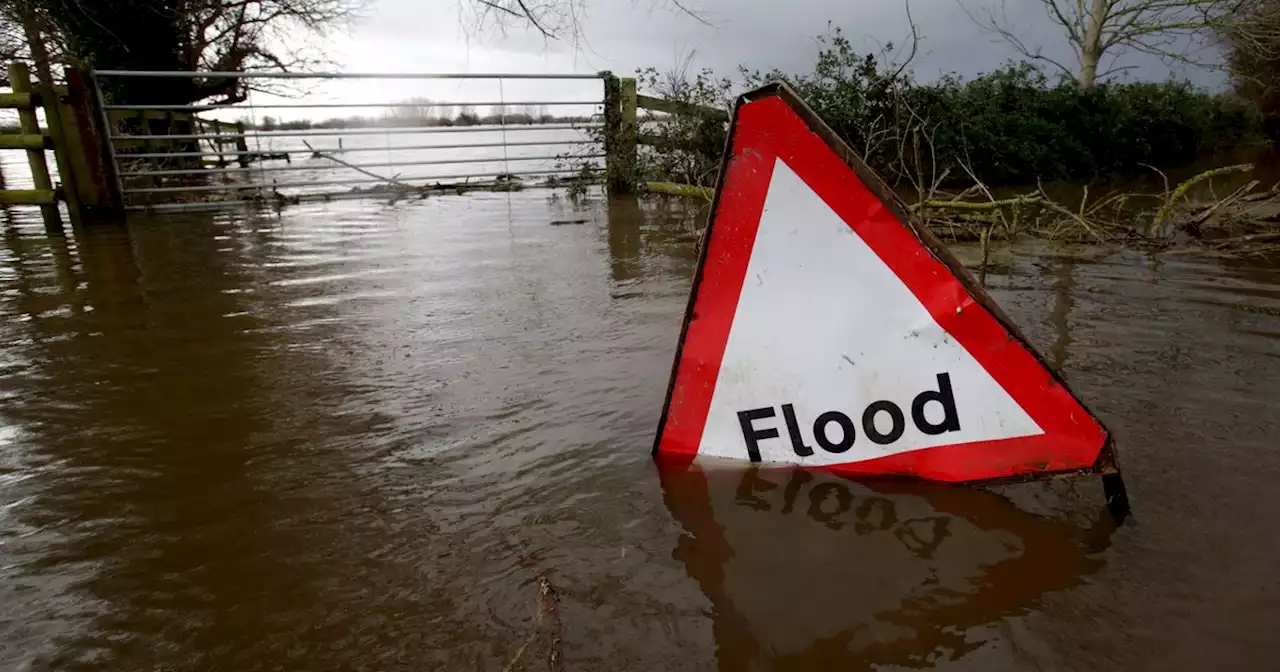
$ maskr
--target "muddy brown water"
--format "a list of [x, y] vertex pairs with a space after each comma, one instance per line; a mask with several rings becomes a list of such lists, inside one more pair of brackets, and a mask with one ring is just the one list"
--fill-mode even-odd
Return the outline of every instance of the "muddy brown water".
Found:
[[[0, 670], [227, 670], [902, 670], [1275, 669], [1280, 639], [1280, 270], [1252, 263], [1123, 251], [1026, 245], [998, 253], [989, 281], [998, 300], [1115, 431], [1136, 513], [1117, 530], [1101, 514], [1101, 488], [1093, 478], [986, 490], [844, 480], [821, 474], [723, 468], [686, 474], [658, 470], [648, 456], [693, 268], [698, 215], [661, 202], [573, 205], [539, 191], [399, 203], [353, 202], [291, 207], [279, 215], [172, 216], [50, 240], [30, 218], [6, 222], [0, 242]], [[538, 593], [544, 582], [559, 594], [554, 615]]]

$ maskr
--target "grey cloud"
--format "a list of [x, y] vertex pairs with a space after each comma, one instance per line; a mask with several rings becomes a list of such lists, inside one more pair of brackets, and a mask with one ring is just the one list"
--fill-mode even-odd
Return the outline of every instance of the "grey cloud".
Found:
[[[826, 33], [829, 25], [842, 28], [858, 48], [870, 51], [887, 42], [900, 43], [910, 32], [903, 1], [759, 0], [684, 0], [704, 16], [711, 25], [701, 24], [659, 0], [591, 0], [583, 17], [583, 42], [547, 40], [529, 27], [510, 23], [504, 32], [492, 26], [478, 30], [464, 4], [473, 0], [376, 0], [352, 36], [347, 56], [366, 67], [384, 63], [380, 69], [437, 70], [462, 63], [494, 64], [517, 69], [631, 72], [643, 66], [669, 67], [692, 51], [695, 65], [734, 75], [740, 64], [752, 69], [802, 71], [812, 67], [818, 47], [814, 37]], [[957, 2], [975, 3], [979, 7], [996, 0], [914, 0], [910, 5], [923, 42], [914, 69], [924, 79], [951, 72], [969, 77], [995, 68], [1017, 54], [981, 31], [969, 18]], [[1009, 0], [1008, 15], [1027, 43], [1043, 45], [1047, 53], [1069, 62], [1070, 55], [1054, 26], [1047, 21], [1038, 0]], [[1164, 78], [1171, 69], [1154, 58], [1135, 56], [1125, 62], [1137, 66], [1128, 76], [1145, 79]], [[1209, 84], [1215, 80], [1212, 76], [1186, 69], [1173, 71]], [[414, 60], [411, 65], [395, 61], [397, 54]]]

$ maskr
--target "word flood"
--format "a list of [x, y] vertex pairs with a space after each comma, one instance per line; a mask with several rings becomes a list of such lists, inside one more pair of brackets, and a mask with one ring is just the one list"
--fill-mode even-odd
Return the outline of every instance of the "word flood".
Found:
[[[961, 430], [949, 373], [938, 373], [936, 377], [938, 390], [924, 390], [914, 398], [910, 407], [911, 421], [922, 434], [933, 436]], [[888, 445], [900, 440], [906, 430], [906, 417], [902, 408], [888, 399], [871, 402], [861, 413], [860, 424], [862, 432], [873, 444]], [[840, 411], [832, 410], [821, 414], [812, 422], [812, 435], [817, 446], [830, 453], [837, 454], [847, 452], [854, 444], [858, 434], [854, 419]], [[762, 462], [759, 446], [761, 440], [778, 438], [780, 433], [777, 427], [756, 427], [756, 422], [776, 417], [778, 412], [772, 406], [741, 411], [737, 413], [749, 457], [752, 462]], [[801, 457], [814, 455], [814, 448], [806, 443], [793, 405], [788, 403], [780, 406], [788, 436], [795, 454]], [[930, 403], [940, 404], [943, 411], [942, 421], [934, 423], [926, 417], [926, 409]]]

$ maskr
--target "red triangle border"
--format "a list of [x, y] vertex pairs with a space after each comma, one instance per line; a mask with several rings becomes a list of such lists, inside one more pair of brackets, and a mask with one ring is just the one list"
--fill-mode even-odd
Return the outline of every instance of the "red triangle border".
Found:
[[867, 461], [824, 467], [842, 473], [905, 476], [941, 481], [962, 482], [1031, 477], [1043, 474], [1083, 471], [1114, 472], [1109, 433], [1044, 362], [944, 246], [917, 222], [886, 186], [785, 86], [775, 85], [742, 97], [733, 116], [721, 179], [709, 221], [654, 450], [656, 455], [689, 460], [696, 456], [775, 164], [779, 157], [870, 246], [916, 296], [942, 328], [969, 352], [1044, 431], [1044, 435], [925, 448]]

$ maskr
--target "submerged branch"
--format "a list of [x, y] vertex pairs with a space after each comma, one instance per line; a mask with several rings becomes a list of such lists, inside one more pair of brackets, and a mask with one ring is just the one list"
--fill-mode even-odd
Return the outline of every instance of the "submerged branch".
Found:
[[963, 210], [970, 211], [991, 211], [1003, 208], [1044, 202], [1040, 195], [1029, 195], [1008, 199], [980, 202], [957, 200], [947, 201], [929, 200], [911, 207], [916, 210], [923, 208]]
[[1163, 228], [1176, 207], [1179, 201], [1183, 199], [1192, 187], [1202, 182], [1217, 177], [1248, 172], [1253, 170], [1253, 164], [1239, 164], [1205, 171], [1189, 179], [1178, 185], [1169, 196], [1154, 218], [1149, 234], [1153, 237], [1158, 236], [1162, 233]]
[[413, 186], [400, 182], [393, 177], [386, 177], [369, 171], [331, 155], [314, 149], [307, 141], [303, 140], [303, 144], [311, 151], [314, 157], [327, 159], [368, 176], [384, 181], [388, 184], [408, 190], [416, 189]]

